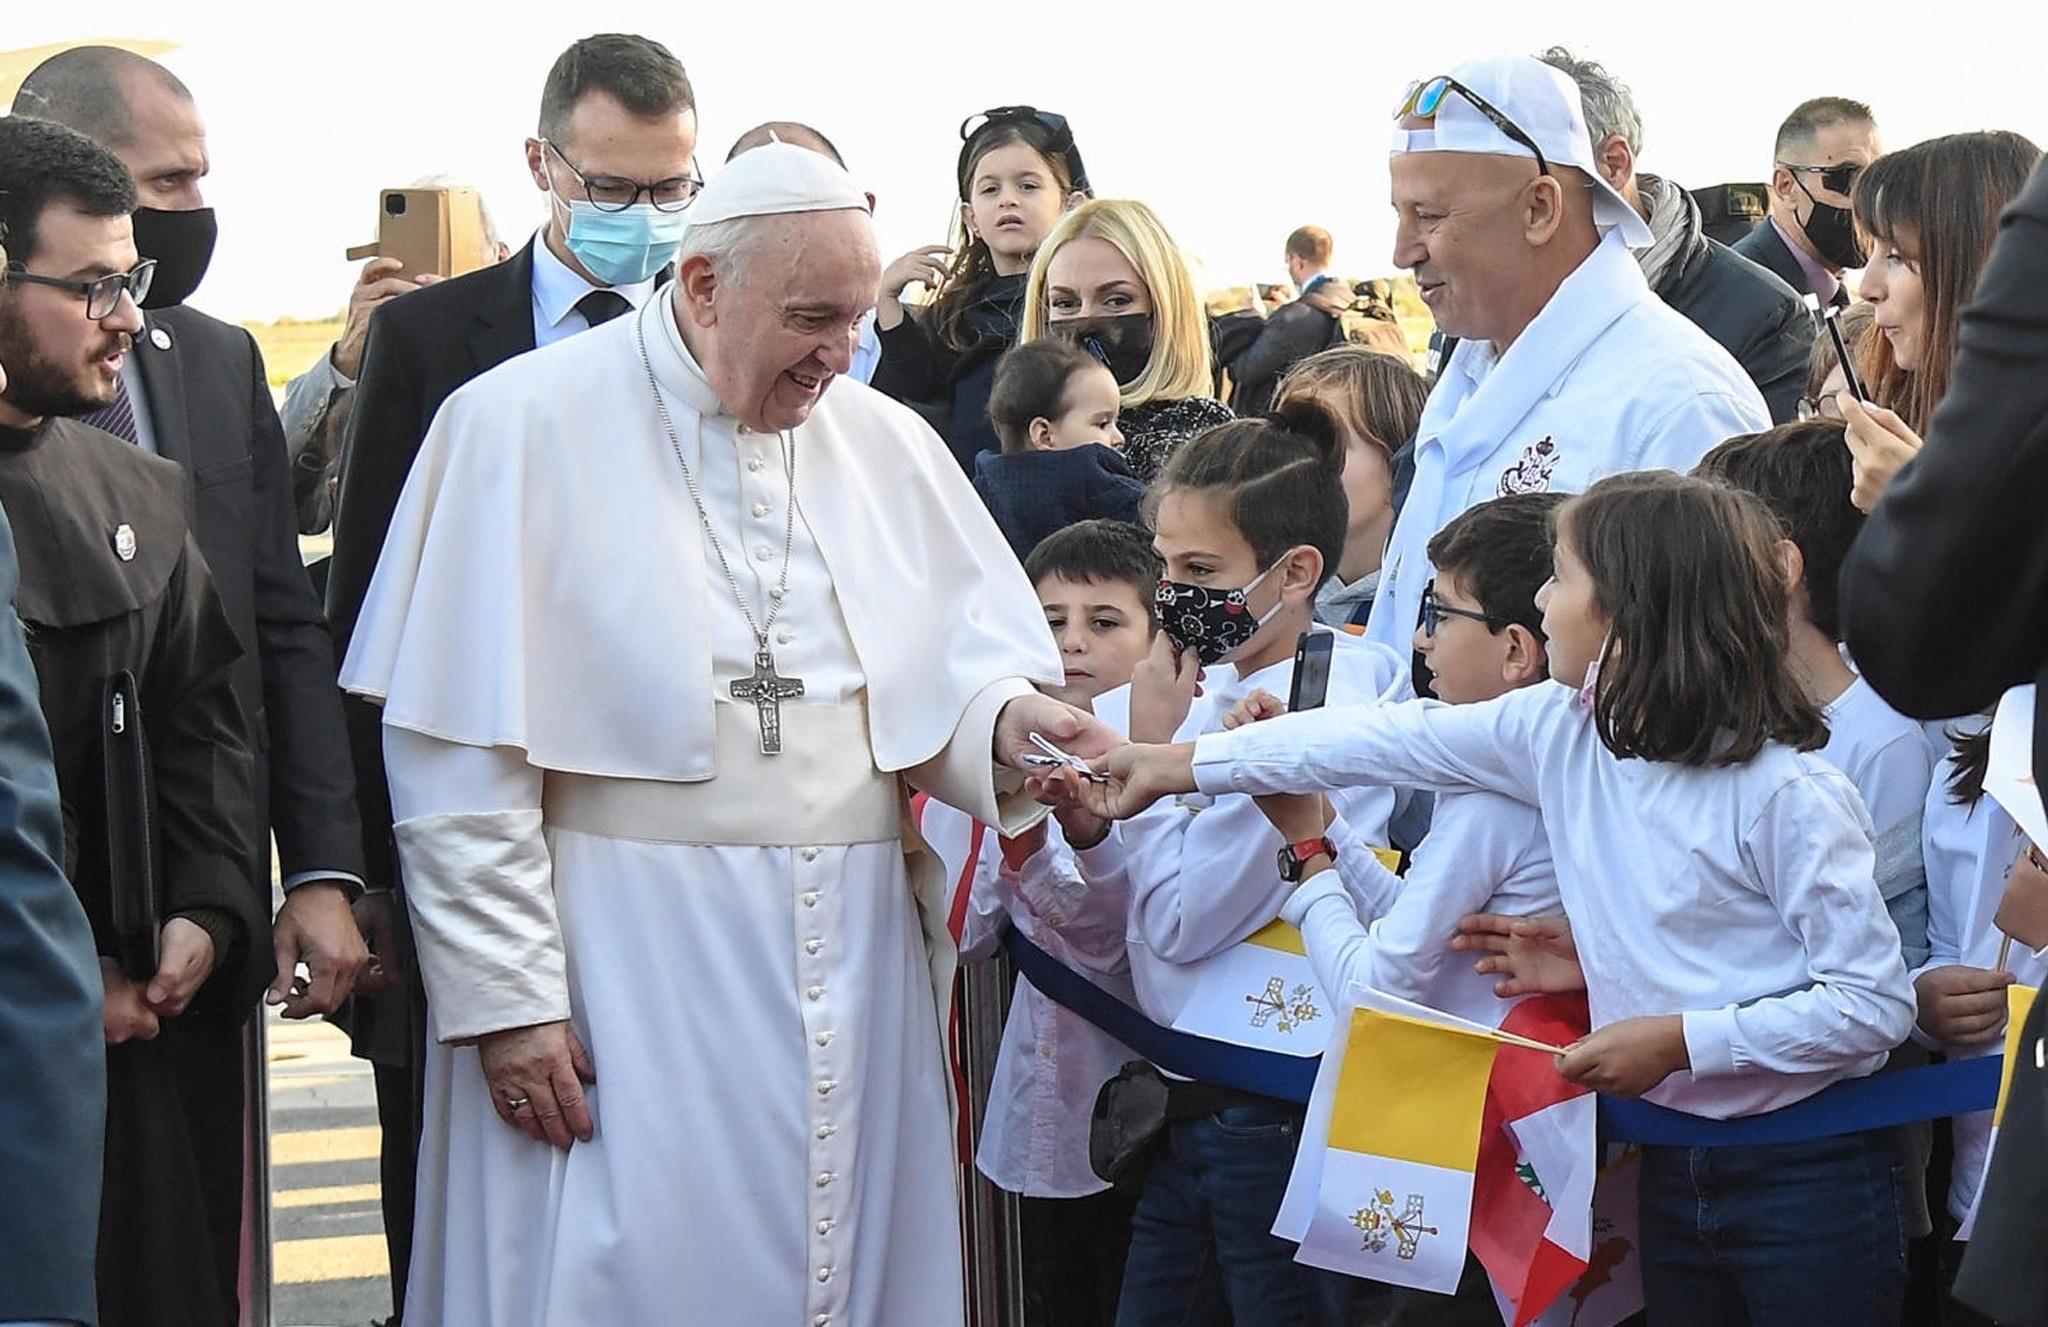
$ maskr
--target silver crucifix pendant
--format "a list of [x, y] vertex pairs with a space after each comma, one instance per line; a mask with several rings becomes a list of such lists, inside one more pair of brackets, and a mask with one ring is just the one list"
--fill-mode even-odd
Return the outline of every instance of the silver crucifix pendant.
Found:
[[781, 701], [802, 697], [805, 683], [799, 678], [786, 678], [777, 674], [772, 654], [765, 644], [756, 651], [754, 671], [750, 678], [735, 680], [729, 690], [735, 700], [754, 703], [759, 718], [761, 751], [767, 755], [775, 755], [781, 752], [780, 707]]

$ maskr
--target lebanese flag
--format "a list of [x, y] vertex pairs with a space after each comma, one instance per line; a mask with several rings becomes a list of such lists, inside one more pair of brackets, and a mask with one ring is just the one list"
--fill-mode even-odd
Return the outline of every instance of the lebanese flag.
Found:
[[[1505, 1043], [1498, 1048], [1488, 1085], [1475, 1175], [1469, 1245], [1490, 1276], [1513, 1327], [1524, 1327], [1564, 1294], [1588, 1267], [1591, 1252], [1593, 1191], [1598, 1167], [1595, 1094], [1558, 1076], [1552, 1055]], [[1568, 1046], [1588, 1034], [1589, 1017], [1584, 996], [1537, 996], [1519, 1001], [1501, 1022], [1501, 1030], [1551, 1045]]]

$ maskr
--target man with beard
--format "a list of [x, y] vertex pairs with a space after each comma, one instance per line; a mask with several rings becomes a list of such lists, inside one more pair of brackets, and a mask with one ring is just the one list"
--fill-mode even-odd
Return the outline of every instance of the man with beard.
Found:
[[105, 996], [107, 1123], [97, 1282], [101, 1324], [212, 1327], [234, 1320], [239, 1226], [212, 1219], [223, 1171], [240, 1184], [239, 1027], [272, 972], [266, 904], [253, 875], [251, 753], [229, 675], [240, 648], [186, 521], [185, 477], [178, 467], [73, 418], [112, 402], [155, 267], [137, 258], [129, 218], [136, 196], [123, 164], [79, 133], [13, 116], [0, 122], [0, 218], [12, 247], [0, 299], [0, 358], [10, 369], [0, 400], [0, 502], [14, 528], [22, 576], [16, 603], [39, 679], [64, 811], [66, 870], [92, 924]]
[[1883, 153], [1873, 113], [1866, 104], [1843, 97], [1820, 97], [1804, 102], [1789, 114], [1775, 138], [1768, 218], [1730, 247], [1742, 256], [1770, 270], [1797, 290], [1845, 308], [1852, 295], [1840, 279], [1845, 269], [1861, 267], [1868, 256], [1855, 228], [1849, 200], [1858, 173]]

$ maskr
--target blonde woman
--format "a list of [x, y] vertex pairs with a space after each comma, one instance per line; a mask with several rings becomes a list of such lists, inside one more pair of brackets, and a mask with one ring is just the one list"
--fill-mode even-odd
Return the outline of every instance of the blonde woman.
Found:
[[1067, 213], [1042, 241], [1028, 278], [1021, 340], [1029, 342], [1052, 334], [1073, 339], [1104, 361], [1119, 383], [1124, 454], [1136, 476], [1149, 483], [1177, 448], [1198, 433], [1234, 418], [1230, 409], [1214, 399], [1211, 351], [1203, 305], [1182, 255], [1156, 214], [1146, 204], [1128, 200], [1094, 200]]

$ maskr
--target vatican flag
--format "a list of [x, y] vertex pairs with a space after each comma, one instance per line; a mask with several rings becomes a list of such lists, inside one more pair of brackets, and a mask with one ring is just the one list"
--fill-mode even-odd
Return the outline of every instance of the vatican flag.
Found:
[[1303, 1057], [1312, 1057], [1322, 1052], [1332, 1021], [1329, 999], [1322, 990], [1307, 958], [1301, 934], [1296, 928], [1276, 919], [1243, 941], [1203, 961], [1196, 986], [1173, 1025], [1175, 1029], [1202, 1037]]
[[[1486, 1092], [1499, 1040], [1487, 1031], [1360, 1005], [1353, 1010], [1341, 1055], [1327, 1054], [1310, 1109], [1310, 1126], [1274, 1233], [1299, 1240], [1298, 1261], [1351, 1275], [1441, 1293], [1455, 1291], [1464, 1266]], [[1327, 1147], [1314, 1148], [1319, 1118], [1327, 1118]]]
[[[2040, 990], [2016, 984], [2007, 987], [2008, 1018], [2005, 1036], [2005, 1060], [2000, 1089], [1995, 1106], [1989, 1145], [1986, 1150], [1985, 1173], [1988, 1174], [1990, 1157], [1996, 1154], [2011, 1088], [2014, 1067], [2024, 1052], [2022, 1030]], [[1955, 1237], [1966, 1242], [1972, 1235], [1983, 1192], [1983, 1176], [1980, 1176], [1976, 1194]]]

